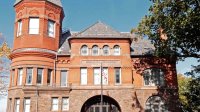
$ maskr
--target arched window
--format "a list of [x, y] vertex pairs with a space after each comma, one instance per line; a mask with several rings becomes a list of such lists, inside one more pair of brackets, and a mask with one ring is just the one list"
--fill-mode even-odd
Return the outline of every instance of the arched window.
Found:
[[92, 55], [95, 56], [99, 55], [99, 49], [97, 45], [94, 45], [92, 48]]
[[157, 68], [152, 68], [144, 70], [143, 75], [144, 81], [144, 85], [147, 86], [163, 86], [165, 82], [164, 81], [164, 73], [161, 69]]
[[146, 107], [145, 108], [145, 112], [168, 112], [167, 107], [165, 104], [165, 102], [161, 97], [157, 96], [152, 96], [149, 98], [148, 99], [145, 105]]
[[109, 46], [107, 45], [106, 44], [103, 48], [103, 55], [109, 55], [110, 49], [109, 51]]
[[120, 55], [120, 47], [117, 45], [115, 45], [113, 49], [114, 49], [114, 55]]
[[81, 55], [88, 55], [88, 47], [85, 45], [84, 44], [81, 48]]

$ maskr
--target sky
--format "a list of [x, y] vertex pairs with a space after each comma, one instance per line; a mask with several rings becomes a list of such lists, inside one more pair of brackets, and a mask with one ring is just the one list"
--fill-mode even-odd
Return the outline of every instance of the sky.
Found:
[[[130, 32], [131, 28], [137, 27], [137, 25], [142, 18], [145, 14], [148, 14], [148, 9], [151, 4], [152, 3], [147, 0], [62, 0], [62, 3], [65, 14], [65, 17], [63, 21], [63, 29], [69, 29], [72, 31], [81, 31], [98, 21], [101, 21], [111, 26], [118, 31], [125, 32]], [[15, 12], [13, 6], [15, 0], [0, 0], [0, 31], [6, 40], [6, 41], [11, 48], [13, 43], [14, 26], [15, 16]], [[190, 64], [195, 64], [197, 60], [193, 59], [189, 59], [184, 62], [181, 62], [177, 63], [177, 72], [180, 73], [185, 73], [185, 72], [190, 70], [191, 68]], [[1, 112], [5, 112], [5, 105], [0, 105], [0, 109]], [[4, 100], [0, 99], [0, 104], [1, 104], [6, 101], [4, 98]]]

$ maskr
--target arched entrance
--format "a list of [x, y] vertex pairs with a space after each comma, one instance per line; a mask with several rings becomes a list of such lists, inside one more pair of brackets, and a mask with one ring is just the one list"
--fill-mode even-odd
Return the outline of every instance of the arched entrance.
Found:
[[159, 96], [152, 96], [150, 97], [149, 97], [146, 103], [146, 107], [145, 112], [168, 112], [167, 107], [164, 100]]
[[[86, 101], [83, 105], [81, 109], [81, 112], [100, 112], [101, 105], [100, 101], [101, 103], [101, 96], [99, 95], [92, 97]], [[103, 112], [121, 112], [121, 110], [117, 102], [112, 98], [108, 96], [105, 96], [104, 94], [103, 99]]]

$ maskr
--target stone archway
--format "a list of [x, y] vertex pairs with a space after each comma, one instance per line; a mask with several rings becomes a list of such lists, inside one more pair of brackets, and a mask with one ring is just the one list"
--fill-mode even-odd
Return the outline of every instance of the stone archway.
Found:
[[[83, 105], [81, 109], [81, 112], [100, 112], [100, 109], [101, 105], [100, 104], [101, 100], [101, 96], [99, 95], [95, 96], [94, 96], [88, 99]], [[108, 96], [103, 95], [103, 112], [121, 112], [121, 110], [119, 104], [112, 98]]]

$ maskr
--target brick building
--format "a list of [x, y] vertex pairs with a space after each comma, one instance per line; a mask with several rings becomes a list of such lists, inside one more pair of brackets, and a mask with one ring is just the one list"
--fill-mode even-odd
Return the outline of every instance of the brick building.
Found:
[[[12, 61], [11, 66], [10, 85], [8, 93], [8, 99], [7, 112], [100, 112], [101, 108], [101, 92], [103, 95], [103, 112], [137, 112], [141, 111], [154, 112], [178, 111], [176, 106], [178, 97], [177, 92], [176, 59], [167, 58], [157, 58], [152, 56], [154, 49], [153, 45], [147, 40], [140, 39], [129, 33], [119, 32], [102, 22], [98, 22], [82, 31], [73, 33], [69, 31], [62, 32], [62, 21], [64, 17], [64, 12], [60, 0], [16, 0], [14, 6], [16, 13], [13, 52], [9, 55]], [[103, 84], [101, 85], [101, 78]]]

